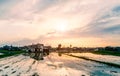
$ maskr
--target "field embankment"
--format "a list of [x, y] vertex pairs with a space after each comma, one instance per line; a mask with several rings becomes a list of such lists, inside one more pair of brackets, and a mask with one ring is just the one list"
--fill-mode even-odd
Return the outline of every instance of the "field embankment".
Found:
[[106, 64], [111, 66], [118, 67], [120, 68], [120, 57], [119, 56], [105, 55], [96, 54], [90, 53], [70, 53], [69, 56], [80, 58], [87, 60], [88, 60], [92, 61]]

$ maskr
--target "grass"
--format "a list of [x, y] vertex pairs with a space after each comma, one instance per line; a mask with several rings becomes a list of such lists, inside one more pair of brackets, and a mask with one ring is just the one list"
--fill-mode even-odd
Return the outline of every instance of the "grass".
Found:
[[0, 50], [0, 53], [3, 53], [3, 55], [0, 55], [0, 58], [9, 57], [10, 56], [17, 55], [25, 52], [23, 51], [12, 51], [4, 50]]
[[101, 51], [97, 51], [91, 52], [95, 54], [107, 55], [120, 56], [120, 52], [108, 51], [104, 50], [106, 51], [102, 50]]

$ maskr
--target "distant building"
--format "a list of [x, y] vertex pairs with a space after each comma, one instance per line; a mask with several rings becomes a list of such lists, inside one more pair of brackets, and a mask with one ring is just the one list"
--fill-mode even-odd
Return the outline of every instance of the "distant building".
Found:
[[36, 59], [41, 59], [42, 61], [43, 57], [44, 56], [45, 56], [49, 55], [49, 51], [51, 48], [51, 46], [44, 46], [44, 44], [37, 43], [39, 44], [34, 44], [26, 46], [23, 47], [24, 51], [25, 49], [27, 53], [28, 51], [29, 54], [34, 53], [35, 54], [34, 57]]
[[30, 49], [33, 53], [37, 47], [39, 49], [42, 51], [43, 51], [44, 44], [41, 44], [37, 43], [39, 44], [34, 44], [26, 46], [29, 51]]

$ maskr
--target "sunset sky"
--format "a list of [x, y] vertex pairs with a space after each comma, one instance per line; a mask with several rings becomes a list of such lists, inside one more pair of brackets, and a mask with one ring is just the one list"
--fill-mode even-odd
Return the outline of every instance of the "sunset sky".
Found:
[[31, 44], [34, 43], [44, 43], [45, 45], [49, 45], [56, 46], [60, 43], [64, 46], [68, 46], [71, 44], [74, 46], [90, 47], [107, 46], [120, 46], [120, 0], [0, 0], [0, 46], [7, 44], [11, 45], [18, 45], [18, 46]]

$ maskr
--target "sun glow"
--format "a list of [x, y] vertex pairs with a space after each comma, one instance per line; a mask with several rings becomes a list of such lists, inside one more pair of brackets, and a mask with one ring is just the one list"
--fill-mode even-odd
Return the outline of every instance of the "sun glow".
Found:
[[56, 31], [63, 32], [67, 31], [68, 23], [65, 21], [60, 21], [56, 23], [55, 28]]

